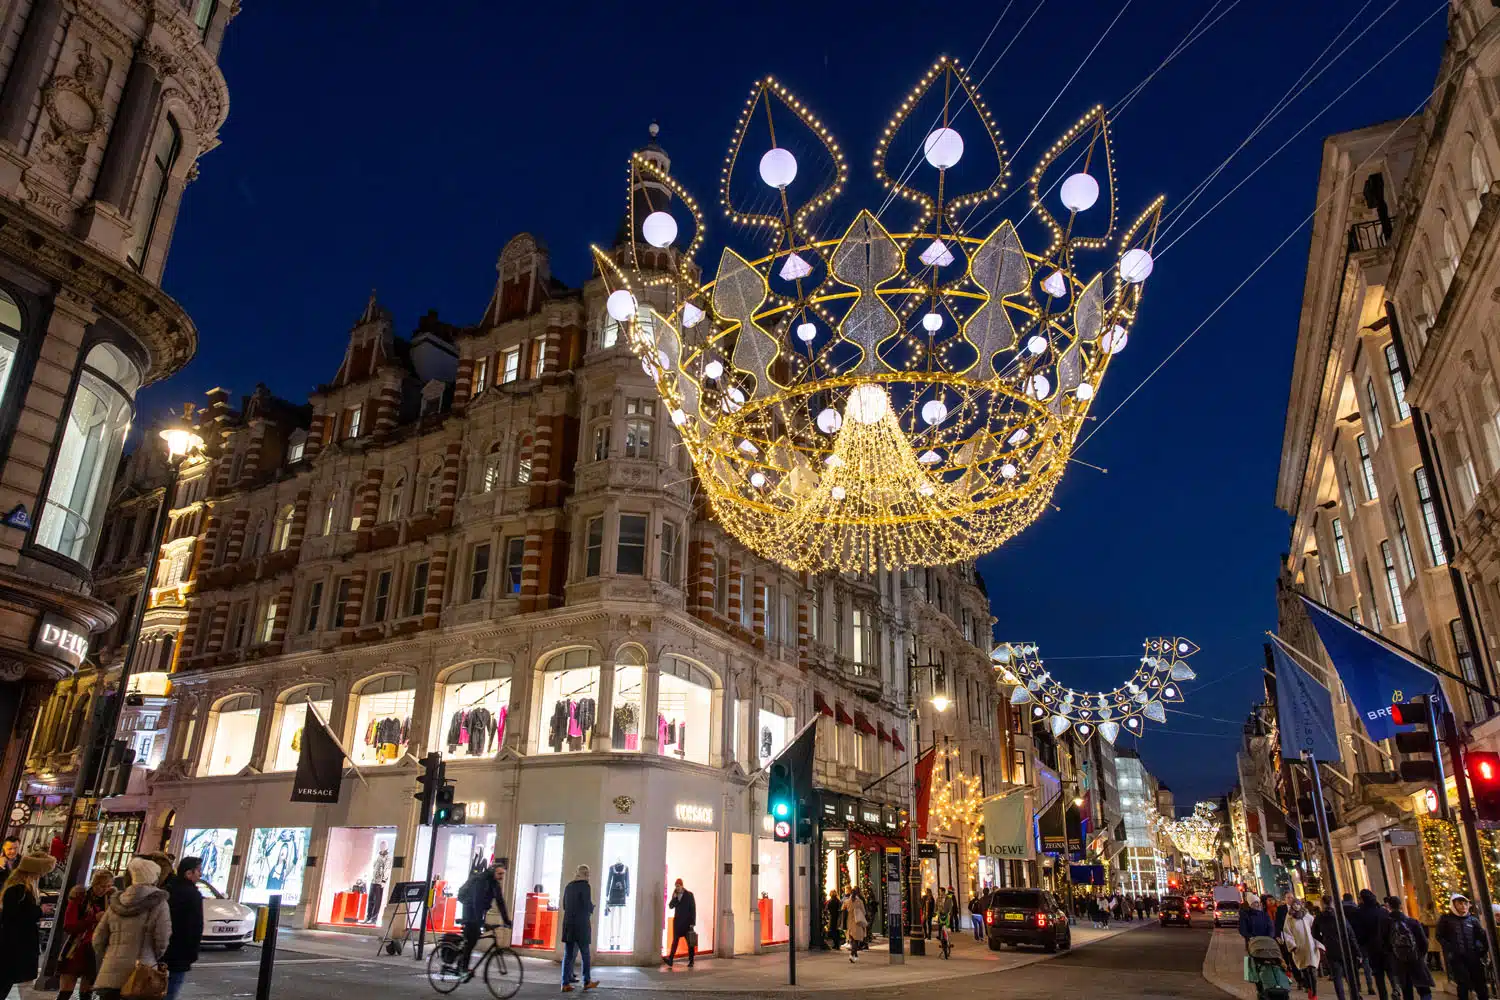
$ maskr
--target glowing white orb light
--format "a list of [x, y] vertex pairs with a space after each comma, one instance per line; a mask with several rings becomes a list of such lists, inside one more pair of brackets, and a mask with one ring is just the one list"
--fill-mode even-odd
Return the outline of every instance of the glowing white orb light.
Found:
[[724, 369], [723, 363], [717, 359], [711, 359], [704, 367], [704, 374], [707, 378], [715, 380], [722, 376]]
[[1047, 349], [1048, 343], [1047, 339], [1043, 336], [1039, 335], [1034, 335], [1028, 339], [1027, 346], [1028, 352], [1034, 355], [1039, 354]]
[[631, 292], [625, 289], [618, 289], [609, 295], [606, 302], [606, 310], [611, 317], [618, 322], [627, 322], [635, 317], [637, 310], [637, 301]]
[[669, 213], [662, 211], [654, 211], [647, 216], [642, 224], [642, 233], [647, 242], [654, 247], [664, 248], [672, 244], [678, 234], [678, 226], [674, 217]]
[[759, 174], [764, 183], [773, 188], [784, 189], [792, 183], [797, 173], [798, 166], [794, 155], [789, 151], [780, 147], [773, 147], [762, 156], [759, 166]]
[[757, 488], [763, 488], [767, 481], [766, 476], [761, 472], [757, 471], [751, 474], [750, 479], [751, 485]]
[[828, 435], [833, 435], [842, 427], [843, 417], [834, 408], [825, 408], [817, 415], [816, 422], [819, 430]]
[[1073, 212], [1085, 211], [1095, 204], [1099, 195], [1099, 184], [1090, 174], [1081, 172], [1069, 176], [1061, 185], [1060, 198], [1064, 206]]
[[925, 138], [923, 148], [924, 156], [931, 165], [941, 170], [951, 168], [961, 159], [964, 149], [964, 143], [959, 133], [951, 128], [944, 127], [934, 130]]
[[948, 416], [948, 408], [942, 400], [935, 399], [925, 402], [921, 408], [921, 417], [928, 425], [935, 425], [940, 423]]
[[1028, 394], [1039, 400], [1044, 398], [1050, 393], [1051, 387], [1050, 382], [1045, 375], [1037, 374], [1028, 379], [1027, 384], [1027, 390]]
[[1117, 325], [1101, 336], [1100, 341], [1101, 346], [1105, 353], [1112, 355], [1124, 349], [1128, 342], [1128, 334], [1124, 327]]
[[1085, 382], [1078, 385], [1075, 390], [1076, 397], [1080, 400], [1086, 401], [1091, 399], [1094, 394], [1094, 387], [1090, 384]]
[[833, 499], [838, 500], [844, 499], [846, 495], [846, 489], [842, 486], [836, 485], [831, 488], [830, 493]]
[[1003, 478], [1008, 479], [1012, 479], [1016, 477], [1018, 473], [1017, 467], [1010, 463], [1006, 463], [1001, 466], [1000, 472]]
[[812, 322], [804, 321], [796, 326], [796, 334], [799, 339], [805, 343], [809, 343], [816, 337], [816, 326]]
[[868, 425], [874, 424], [883, 419], [889, 409], [889, 401], [885, 392], [879, 385], [866, 383], [858, 386], [851, 392], [847, 407], [848, 415], [858, 423]]
[[1144, 282], [1150, 275], [1154, 267], [1154, 261], [1149, 252], [1140, 248], [1128, 250], [1121, 258], [1119, 263], [1121, 276], [1127, 283], [1136, 284]]
[[921, 323], [924, 330], [930, 333], [936, 333], [942, 328], [943, 322], [943, 318], [941, 314], [936, 312], [929, 312], [922, 317]]

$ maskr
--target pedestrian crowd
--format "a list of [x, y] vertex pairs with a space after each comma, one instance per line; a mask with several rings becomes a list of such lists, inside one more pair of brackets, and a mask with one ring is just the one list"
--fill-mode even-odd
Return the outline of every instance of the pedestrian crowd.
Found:
[[[103, 868], [93, 872], [86, 885], [72, 887], [57, 916], [64, 936], [58, 960], [59, 990], [56, 1000], [71, 1000], [76, 990], [79, 1000], [176, 999], [198, 955], [203, 931], [203, 898], [197, 887], [201, 865], [197, 857], [185, 857], [174, 866], [166, 854], [132, 857], [122, 881]], [[53, 872], [58, 860], [50, 853], [21, 854], [8, 843], [0, 858], [4, 880], [0, 898], [0, 997], [7, 996], [13, 986], [35, 980], [39, 974], [44, 914], [40, 881]]]

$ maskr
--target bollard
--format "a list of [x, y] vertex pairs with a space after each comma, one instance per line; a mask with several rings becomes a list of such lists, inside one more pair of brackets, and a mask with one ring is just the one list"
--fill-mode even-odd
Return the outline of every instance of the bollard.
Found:
[[278, 893], [270, 896], [267, 909], [263, 911], [265, 918], [264, 922], [262, 947], [256, 989], [256, 1000], [269, 1000], [272, 976], [273, 975], [282, 895]]

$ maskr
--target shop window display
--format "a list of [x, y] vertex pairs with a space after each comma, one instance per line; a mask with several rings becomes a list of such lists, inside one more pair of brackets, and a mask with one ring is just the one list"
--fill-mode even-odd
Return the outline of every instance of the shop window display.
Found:
[[447, 759], [494, 755], [503, 742], [509, 713], [511, 682], [509, 665], [494, 663], [478, 663], [461, 668], [449, 676], [442, 689], [437, 732], [441, 734], [440, 750]]
[[316, 713], [325, 723], [330, 721], [332, 702], [325, 687], [295, 692], [281, 708], [281, 717], [273, 738], [273, 751], [271, 771], [295, 771], [300, 753], [303, 731], [306, 720], [307, 705], [311, 704]]
[[[611, 749], [634, 752], [640, 750], [641, 746], [645, 669], [643, 665], [617, 661], [614, 686], [614, 705], [611, 730]], [[637, 655], [630, 658], [635, 661], [641, 658]]]
[[516, 947], [551, 951], [557, 946], [561, 902], [564, 826], [560, 824], [522, 824], [519, 829], [516, 869], [514, 926], [512, 944]]
[[240, 901], [249, 904], [267, 904], [273, 894], [281, 894], [283, 907], [299, 904], [307, 859], [311, 827], [272, 827], [254, 829], [250, 849], [245, 859], [245, 878], [240, 894]]
[[709, 763], [712, 691], [712, 681], [702, 669], [684, 660], [669, 656], [661, 664], [658, 691], [657, 733], [659, 753], [703, 764]]
[[378, 923], [391, 880], [397, 829], [393, 827], [345, 827], [329, 829], [325, 858], [322, 864], [322, 889], [319, 899], [318, 920], [323, 923], [357, 925]]
[[[492, 825], [439, 826], [437, 833], [433, 878], [434, 898], [432, 906], [433, 929], [441, 933], [453, 933], [458, 931], [464, 918], [463, 907], [457, 900], [457, 892], [472, 873], [489, 865], [495, 850], [496, 828]], [[419, 829], [415, 854], [415, 866], [412, 870], [420, 879], [426, 872], [430, 835], [427, 829]], [[505, 883], [503, 890], [508, 901], [513, 896], [513, 886]]]
[[755, 739], [757, 766], [764, 767], [778, 755], [794, 734], [795, 719], [781, 709], [775, 702], [763, 697], [757, 715]]
[[605, 824], [599, 909], [601, 913], [597, 932], [598, 950], [602, 952], [628, 952], [633, 950], [635, 905], [638, 882], [639, 826], [635, 824]]
[[223, 895], [227, 895], [229, 879], [238, 831], [232, 828], [198, 828], [185, 830], [179, 857], [195, 856], [201, 859], [201, 878]]
[[758, 878], [759, 890], [757, 905], [760, 921], [760, 944], [765, 945], [786, 943], [790, 937], [786, 918], [789, 844], [776, 841], [772, 838], [760, 837], [756, 844], [759, 872]]
[[251, 762], [259, 715], [259, 700], [256, 695], [236, 695], [219, 705], [210, 715], [204, 741], [199, 773], [204, 776], [236, 775]]
[[538, 714], [539, 733], [537, 742], [541, 753], [564, 753], [590, 750], [593, 730], [597, 720], [600, 670], [593, 653], [587, 650], [572, 650], [553, 655], [544, 665], [541, 710]]
[[664, 955], [672, 943], [672, 909], [666, 905], [672, 894], [675, 880], [683, 879], [685, 889], [693, 893], [696, 906], [697, 954], [713, 953], [717, 909], [716, 898], [718, 864], [717, 834], [710, 830], [667, 829], [666, 842], [666, 877], [664, 885], [662, 944]]
[[415, 699], [414, 678], [409, 675], [380, 677], [365, 684], [356, 697], [355, 734], [352, 750], [355, 764], [366, 765], [395, 763], [406, 752], [410, 734], [411, 717]]

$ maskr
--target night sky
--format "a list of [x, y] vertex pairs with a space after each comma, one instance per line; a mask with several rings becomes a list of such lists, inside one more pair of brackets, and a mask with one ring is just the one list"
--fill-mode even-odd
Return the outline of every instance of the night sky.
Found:
[[[1114, 687], [1132, 671], [1144, 636], [1185, 635], [1202, 645], [1183, 711], [1145, 735], [1142, 756], [1183, 802], [1228, 791], [1240, 721], [1259, 694], [1262, 630], [1275, 627], [1274, 583], [1288, 528], [1273, 497], [1308, 243], [1307, 232], [1324, 135], [1412, 114], [1433, 85], [1445, 27], [1441, 0], [1132, 1], [1020, 0], [927, 7], [909, 4], [440, 4], [421, 17], [410, 2], [314, 4], [254, 0], [230, 26], [221, 61], [232, 94], [228, 121], [185, 198], [164, 283], [198, 322], [200, 352], [184, 373], [142, 394], [145, 418], [217, 385], [247, 394], [258, 380], [296, 402], [336, 372], [350, 328], [374, 287], [404, 333], [430, 308], [452, 323], [476, 322], [493, 290], [497, 252], [514, 233], [532, 231], [551, 247], [554, 274], [575, 287], [589, 276], [588, 243], [612, 240], [623, 209], [627, 158], [656, 118], [675, 173], [709, 210], [710, 241], [746, 242], [718, 213], [716, 185], [723, 154], [752, 81], [771, 72], [814, 108], [848, 152], [852, 182], [827, 229], [841, 232], [861, 204], [879, 205], [868, 155], [889, 114], [939, 54], [960, 59], [982, 86], [1013, 159], [1013, 188], [1057, 136], [1093, 104], [1116, 105], [1200, 23], [1207, 30], [1149, 83], [1112, 126], [1122, 213], [1130, 220], [1159, 192], [1180, 205], [1300, 79], [1324, 71], [1234, 159], [1166, 237], [1168, 243], [1286, 141], [1291, 143], [1159, 259], [1128, 348], [1114, 359], [1093, 411], [1101, 420], [1285, 238], [1285, 247], [1076, 456], [1109, 472], [1076, 465], [1054, 498], [1058, 508], [982, 563], [1000, 638], [1036, 641], [1054, 674], [1079, 688]], [[970, 109], [953, 122], [977, 151], [978, 125]], [[894, 229], [912, 218], [899, 204], [882, 217]], [[1027, 202], [1023, 192], [992, 223]]]

